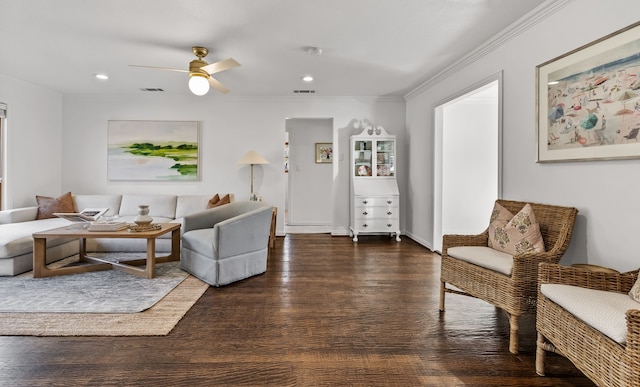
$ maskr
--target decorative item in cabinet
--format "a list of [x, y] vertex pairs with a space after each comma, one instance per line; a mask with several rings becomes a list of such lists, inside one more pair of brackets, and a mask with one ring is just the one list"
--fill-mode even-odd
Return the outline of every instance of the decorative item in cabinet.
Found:
[[391, 236], [395, 235], [397, 241], [400, 241], [399, 192], [395, 177], [396, 173], [395, 158], [395, 136], [388, 134], [380, 125], [375, 128], [368, 126], [359, 134], [351, 137], [351, 188], [350, 235], [356, 243], [359, 234], [366, 233], [376, 234], [387, 233]]

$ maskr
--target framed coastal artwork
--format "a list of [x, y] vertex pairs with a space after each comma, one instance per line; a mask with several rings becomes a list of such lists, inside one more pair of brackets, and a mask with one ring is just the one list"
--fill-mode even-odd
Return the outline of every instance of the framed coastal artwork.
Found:
[[332, 163], [333, 159], [333, 154], [332, 143], [315, 143], [315, 147], [316, 163]]
[[635, 158], [640, 158], [640, 49], [640, 23], [636, 23], [536, 67], [537, 97], [537, 162], [572, 161]]
[[197, 121], [108, 121], [107, 175], [109, 181], [199, 181], [199, 137]]

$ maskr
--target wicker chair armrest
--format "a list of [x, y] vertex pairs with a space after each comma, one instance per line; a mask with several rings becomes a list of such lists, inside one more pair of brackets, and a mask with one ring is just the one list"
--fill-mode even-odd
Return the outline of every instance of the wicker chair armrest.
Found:
[[488, 246], [488, 233], [486, 230], [483, 234], [471, 235], [447, 234], [443, 235], [442, 252], [444, 255], [446, 252], [449, 247], [462, 246]]
[[[558, 251], [546, 251], [548, 252], [517, 254], [513, 256], [513, 276], [518, 278], [519, 273], [528, 272], [537, 273], [539, 264], [542, 263], [558, 263], [564, 254]], [[537, 274], [532, 277], [533, 281], [537, 281]]]
[[609, 273], [589, 271], [589, 270], [556, 264], [542, 263], [539, 265], [538, 280], [538, 287], [542, 284], [562, 284], [582, 287], [595, 290], [614, 291], [624, 293], [628, 293], [638, 277], [638, 270], [625, 273]]
[[629, 355], [633, 358], [636, 365], [640, 366], [640, 310], [634, 309], [626, 311], [627, 329], [627, 348]]

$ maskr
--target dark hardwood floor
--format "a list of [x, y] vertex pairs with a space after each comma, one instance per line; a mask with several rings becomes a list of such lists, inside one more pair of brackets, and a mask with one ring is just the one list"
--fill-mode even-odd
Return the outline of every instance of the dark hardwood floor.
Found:
[[0, 386], [61, 386], [84, 385], [107, 386], [228, 386], [232, 385], [323, 386], [594, 386], [568, 360], [556, 355], [547, 355], [547, 377], [536, 376], [534, 369], [535, 347], [535, 318], [525, 318], [521, 325], [520, 354], [514, 355], [508, 352], [509, 322], [502, 312], [481, 301], [457, 295], [447, 295], [447, 311], [440, 315], [438, 310], [440, 257], [406, 237], [399, 243], [389, 237], [363, 236], [354, 244], [350, 238], [316, 234], [291, 235], [279, 238], [269, 260], [267, 273], [225, 287], [209, 289], [167, 337], [0, 337]]

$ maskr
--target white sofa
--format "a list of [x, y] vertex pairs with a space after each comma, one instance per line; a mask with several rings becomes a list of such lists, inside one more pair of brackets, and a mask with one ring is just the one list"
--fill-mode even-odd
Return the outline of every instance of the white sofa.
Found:
[[[90, 194], [88, 195], [73, 195], [74, 204], [77, 211], [92, 207], [108, 207], [111, 214], [118, 214], [123, 221], [132, 222], [136, 218], [139, 204], [148, 204], [154, 223], [169, 222], [182, 222], [185, 215], [206, 210], [208, 201], [214, 195], [206, 195], [110, 194], [102, 195]], [[33, 266], [33, 233], [69, 225], [69, 221], [58, 218], [36, 220], [38, 207], [34, 206], [0, 211], [0, 276], [12, 276], [31, 270]], [[146, 241], [142, 239], [87, 239], [87, 251], [117, 251], [142, 252], [146, 251]], [[59, 238], [47, 241], [47, 257], [48, 263], [70, 256], [77, 253], [79, 245], [76, 239]], [[170, 251], [170, 233], [158, 239], [156, 246], [157, 251], [164, 252]], [[230, 195], [232, 202], [234, 195]]]

